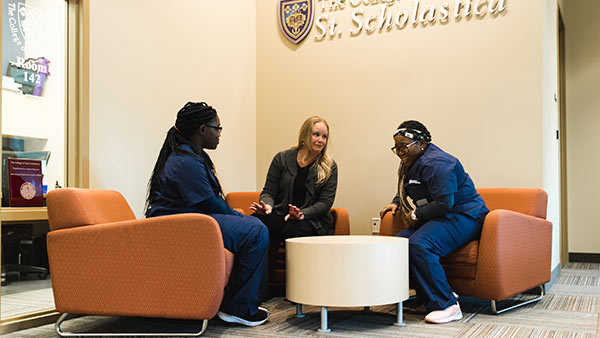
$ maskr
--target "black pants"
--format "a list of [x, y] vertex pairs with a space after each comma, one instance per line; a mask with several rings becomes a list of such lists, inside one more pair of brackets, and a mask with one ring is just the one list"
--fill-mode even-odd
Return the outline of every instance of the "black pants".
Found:
[[314, 236], [319, 234], [309, 221], [304, 220], [300, 221], [294, 220], [285, 221], [283, 216], [280, 216], [274, 213], [267, 215], [262, 215], [255, 213], [253, 215], [261, 220], [267, 227], [269, 231], [270, 243], [277, 245], [286, 239], [295, 237]]

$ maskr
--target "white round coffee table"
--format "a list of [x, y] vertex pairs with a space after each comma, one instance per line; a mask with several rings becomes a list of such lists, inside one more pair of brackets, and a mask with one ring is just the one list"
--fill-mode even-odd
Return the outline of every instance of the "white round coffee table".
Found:
[[327, 307], [363, 307], [397, 303], [397, 316], [395, 325], [403, 326], [402, 311], [402, 301], [409, 298], [408, 247], [408, 240], [404, 238], [383, 236], [336, 236], [320, 236], [286, 239], [286, 298], [297, 304], [297, 316], [302, 316], [302, 304], [321, 306], [321, 327], [318, 331], [329, 332], [327, 325]]

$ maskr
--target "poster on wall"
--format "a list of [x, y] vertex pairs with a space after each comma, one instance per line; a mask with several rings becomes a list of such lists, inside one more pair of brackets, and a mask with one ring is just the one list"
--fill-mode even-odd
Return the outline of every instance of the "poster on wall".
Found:
[[3, 32], [2, 65], [3, 69], [2, 88], [11, 90], [34, 96], [42, 96], [44, 85], [49, 75], [49, 68], [50, 60], [44, 57], [27, 57], [28, 54], [38, 54], [40, 52], [32, 50], [32, 45], [37, 45], [41, 37], [41, 24], [43, 17], [41, 10], [33, 6], [26, 4], [24, 0], [9, 0], [3, 2], [3, 17], [4, 27]]

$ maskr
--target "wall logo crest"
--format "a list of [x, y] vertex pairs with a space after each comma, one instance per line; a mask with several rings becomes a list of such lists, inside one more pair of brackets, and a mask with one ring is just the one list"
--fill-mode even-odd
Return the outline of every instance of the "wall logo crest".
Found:
[[313, 0], [278, 0], [278, 18], [282, 34], [290, 41], [295, 44], [297, 44], [305, 38], [311, 29], [313, 23], [314, 11]]

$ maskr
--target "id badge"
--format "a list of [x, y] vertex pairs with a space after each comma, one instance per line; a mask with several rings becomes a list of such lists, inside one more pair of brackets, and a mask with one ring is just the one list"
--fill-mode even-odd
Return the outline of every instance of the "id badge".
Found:
[[421, 207], [428, 204], [428, 200], [426, 198], [422, 198], [424, 199], [417, 200], [415, 203], [417, 207]]

